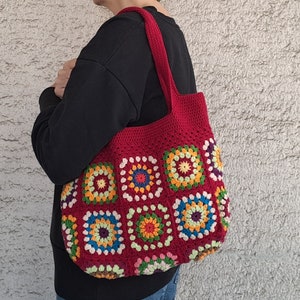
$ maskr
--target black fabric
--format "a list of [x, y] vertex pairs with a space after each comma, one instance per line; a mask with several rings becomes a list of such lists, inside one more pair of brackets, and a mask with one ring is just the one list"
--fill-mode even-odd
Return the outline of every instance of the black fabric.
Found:
[[[144, 24], [141, 16], [136, 13], [127, 13], [112, 18], [102, 25], [94, 37], [81, 52], [67, 86], [62, 100], [55, 96], [53, 87], [47, 89], [40, 95], [40, 103], [41, 113], [37, 118], [32, 131], [32, 144], [37, 158], [46, 173], [55, 186], [51, 233], [55, 265], [55, 287], [58, 294], [68, 300], [104, 300], [115, 299], [132, 300], [144, 298], [157, 291], [170, 281], [176, 271], [176, 267], [164, 273], [147, 276], [124, 278], [113, 281], [102, 279], [96, 279], [82, 272], [69, 258], [64, 248], [61, 230], [60, 196], [62, 185], [79, 176], [83, 170], [93, 158], [109, 141], [117, 132], [128, 126], [144, 125], [159, 119], [167, 114], [167, 106], [158, 79], [144, 29]], [[196, 92], [195, 81], [191, 62], [187, 49], [183, 34], [172, 18], [162, 15], [152, 7], [145, 8], [154, 15], [162, 32], [172, 72], [179, 91], [184, 94]]]

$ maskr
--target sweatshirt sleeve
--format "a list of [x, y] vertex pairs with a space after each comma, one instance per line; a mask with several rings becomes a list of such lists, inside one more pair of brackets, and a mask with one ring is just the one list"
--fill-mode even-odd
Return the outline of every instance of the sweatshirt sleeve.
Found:
[[54, 87], [49, 87], [43, 91], [39, 99], [40, 111], [42, 111], [46, 110], [51, 107], [55, 107], [61, 100], [60, 98], [55, 95], [54, 91]]
[[40, 98], [40, 106], [42, 111], [37, 118], [32, 131], [32, 143], [35, 154], [40, 164], [52, 182], [59, 185], [64, 184], [80, 175], [83, 170], [94, 157], [111, 139], [115, 134], [127, 126], [129, 122], [136, 119], [137, 115], [137, 111], [135, 106], [131, 100], [126, 89], [114, 74], [105, 67], [97, 62], [79, 59], [75, 67], [72, 72], [62, 100], [56, 97], [52, 88], [46, 89], [42, 94]]

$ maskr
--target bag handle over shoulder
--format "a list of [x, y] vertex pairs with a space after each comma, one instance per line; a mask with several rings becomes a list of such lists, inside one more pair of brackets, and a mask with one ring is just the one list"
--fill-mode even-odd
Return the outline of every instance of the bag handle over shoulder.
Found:
[[137, 7], [129, 7], [120, 11], [118, 14], [129, 12], [136, 12], [140, 14], [144, 18], [145, 26], [146, 33], [155, 64], [160, 83], [165, 97], [167, 102], [169, 113], [172, 109], [172, 104], [173, 95], [176, 94], [178, 95], [178, 91], [169, 65], [167, 53], [161, 32], [156, 21], [152, 15], [147, 10]]

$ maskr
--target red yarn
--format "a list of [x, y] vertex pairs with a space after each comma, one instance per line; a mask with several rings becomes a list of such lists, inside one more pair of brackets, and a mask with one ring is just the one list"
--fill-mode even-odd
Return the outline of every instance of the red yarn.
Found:
[[144, 126], [126, 128], [117, 134], [105, 148], [98, 154], [80, 177], [64, 186], [61, 198], [62, 216], [62, 230], [66, 249], [74, 262], [85, 272], [95, 277], [113, 279], [121, 277], [137, 275], [149, 275], [159, 271], [165, 271], [174, 266], [194, 260], [198, 260], [216, 251], [224, 240], [227, 230], [230, 215], [228, 209], [229, 200], [222, 179], [223, 167], [220, 156], [220, 149], [216, 144], [209, 123], [205, 99], [203, 93], [181, 95], [176, 88], [168, 62], [167, 55], [158, 25], [150, 13], [140, 8], [127, 8], [119, 13], [134, 11], [143, 15], [147, 35], [161, 85], [169, 107], [168, 115], [157, 121]]

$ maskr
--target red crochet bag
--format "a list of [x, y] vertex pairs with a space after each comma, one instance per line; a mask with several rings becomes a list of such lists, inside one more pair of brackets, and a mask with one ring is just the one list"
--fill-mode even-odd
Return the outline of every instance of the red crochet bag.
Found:
[[168, 62], [167, 55], [161, 33], [155, 20], [146, 10], [138, 8], [127, 8], [120, 13], [134, 11], [143, 16], [147, 35], [159, 78], [170, 112], [160, 120], [144, 126], [126, 128], [114, 136], [110, 143], [96, 156], [80, 177], [64, 186], [61, 196], [62, 220], [62, 231], [66, 249], [73, 261], [85, 272], [98, 278], [112, 279], [137, 275], [150, 275], [159, 271], [165, 271], [180, 264], [201, 259], [208, 254], [216, 251], [224, 240], [227, 231], [230, 215], [228, 209], [229, 200], [222, 180], [223, 168], [220, 156], [220, 149], [216, 143], [209, 123], [205, 99], [203, 93], [181, 95], [176, 88]]

